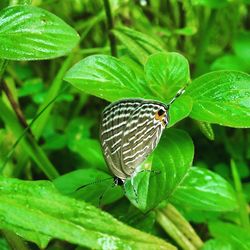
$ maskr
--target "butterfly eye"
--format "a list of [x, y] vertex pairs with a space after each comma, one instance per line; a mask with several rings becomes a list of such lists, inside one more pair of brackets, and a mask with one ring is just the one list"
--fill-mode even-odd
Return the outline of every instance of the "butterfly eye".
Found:
[[162, 109], [160, 109], [157, 114], [159, 115], [157, 116], [161, 116], [166, 112]]

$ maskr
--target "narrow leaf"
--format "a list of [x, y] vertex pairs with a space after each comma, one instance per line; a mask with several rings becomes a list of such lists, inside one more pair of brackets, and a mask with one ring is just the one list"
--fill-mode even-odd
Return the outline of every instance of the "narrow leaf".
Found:
[[197, 124], [202, 133], [210, 140], [214, 140], [214, 132], [211, 124], [206, 122], [197, 121]]
[[125, 27], [121, 27], [113, 30], [113, 32], [115, 35], [126, 47], [135, 57], [142, 65], [144, 65], [149, 55], [157, 52], [164, 51], [163, 47], [159, 42], [152, 38], [152, 37], [140, 32], [139, 32]]

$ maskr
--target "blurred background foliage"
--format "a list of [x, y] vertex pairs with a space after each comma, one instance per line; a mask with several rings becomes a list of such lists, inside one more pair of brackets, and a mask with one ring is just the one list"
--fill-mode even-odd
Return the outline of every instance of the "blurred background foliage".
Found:
[[[15, 0], [1, 0], [0, 9], [9, 5], [22, 4], [31, 4], [49, 11], [62, 19], [76, 30], [80, 36], [80, 43], [66, 56], [51, 60], [35, 61], [9, 61], [3, 78], [11, 91], [15, 100], [19, 103], [23, 114], [28, 124], [54, 97], [58, 96], [38, 119], [32, 128], [32, 133], [60, 175], [81, 169], [88, 169], [89, 173], [85, 177], [84, 181], [88, 183], [95, 181], [96, 175], [92, 173], [95, 169], [101, 173], [101, 178], [108, 171], [102, 155], [98, 137], [99, 137], [100, 114], [108, 102], [80, 92], [62, 79], [65, 73], [73, 64], [90, 55], [97, 54], [105, 54], [110, 55], [110, 49], [103, 0], [74, 0], [68, 1], [46, 0], [21, 1]], [[180, 53], [189, 59], [191, 78], [216, 70], [236, 70], [250, 73], [250, 0], [189, 0], [185, 1], [169, 0], [154, 1], [146, 0], [110, 0], [115, 26], [117, 28], [125, 26], [149, 36], [160, 44], [163, 50]], [[195, 146], [194, 166], [199, 166], [213, 171], [223, 177], [234, 186], [234, 180], [230, 166], [230, 159], [234, 159], [236, 172], [239, 176], [246, 201], [250, 203], [250, 129], [239, 129], [224, 127], [217, 125], [211, 127], [187, 118], [174, 126], [183, 129], [191, 135]], [[225, 228], [230, 232], [236, 232], [230, 226], [218, 224], [217, 217], [232, 221], [233, 214], [195, 210], [176, 204], [178, 208], [193, 225], [200, 237], [205, 241], [216, 235], [220, 235], [223, 242], [223, 233], [218, 229]], [[151, 211], [146, 215], [141, 213], [124, 198], [103, 208], [121, 220], [144, 231], [165, 237], [161, 227], [154, 226], [155, 214]], [[22, 146], [18, 145], [2, 171], [4, 176], [17, 177], [21, 179], [38, 180], [47, 178], [44, 174], [29, 157]], [[0, 165], [3, 165], [17, 138], [12, 129], [1, 120], [0, 125]], [[131, 63], [130, 58], [135, 58], [125, 45], [117, 39], [117, 52], [122, 61]], [[89, 193], [88, 199], [97, 204], [100, 195], [107, 184], [100, 183], [93, 189], [84, 193]], [[226, 243], [208, 242], [206, 249], [223, 249], [217, 246], [226, 247]], [[65, 243], [55, 243], [50, 249], [58, 245], [63, 249], [72, 249]], [[140, 71], [137, 60], [134, 60], [134, 70]], [[72, 192], [70, 184], [68, 190], [65, 182], [65, 193]], [[111, 193], [117, 196], [122, 196], [119, 190]], [[3, 101], [7, 103], [6, 97], [3, 93]], [[81, 177], [76, 184], [81, 185]], [[107, 195], [106, 199], [114, 200]], [[79, 199], [82, 194], [78, 193]], [[103, 185], [102, 189], [98, 185]], [[249, 240], [249, 235], [245, 238]], [[224, 249], [234, 249], [229, 247]]]

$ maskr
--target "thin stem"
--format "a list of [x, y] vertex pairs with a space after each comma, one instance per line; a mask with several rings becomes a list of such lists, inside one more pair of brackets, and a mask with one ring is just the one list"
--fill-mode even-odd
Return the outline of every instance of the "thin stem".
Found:
[[1, 81], [4, 72], [8, 63], [8, 61], [6, 60], [0, 59], [0, 79]]
[[195, 71], [194, 75], [197, 76], [202, 73], [202, 69], [204, 65], [205, 56], [209, 42], [211, 36], [211, 32], [213, 27], [218, 10], [214, 9], [212, 9], [206, 23], [205, 24], [201, 32], [196, 54], [196, 60]]
[[231, 160], [231, 169], [234, 182], [234, 184], [236, 191], [239, 208], [239, 214], [241, 225], [245, 228], [249, 230], [250, 230], [250, 224], [248, 214], [248, 210], [247, 203], [244, 196], [242, 189], [242, 185], [240, 179], [237, 169], [237, 167], [234, 161], [235, 160]]
[[193, 245], [199, 249], [202, 247], [203, 243], [199, 236], [198, 236], [193, 228], [190, 224], [182, 215], [173, 205], [169, 204], [161, 211], [175, 224], [175, 225], [191, 242]]
[[199, 249], [195, 247], [186, 237], [175, 225], [160, 209], [156, 210], [156, 220], [167, 234], [173, 238], [180, 247], [184, 250], [195, 250]]
[[110, 43], [111, 55], [116, 57], [117, 56], [116, 39], [113, 33], [111, 32], [114, 27], [113, 17], [112, 16], [109, 0], [103, 0], [105, 11], [106, 12], [107, 24], [108, 34]]
[[[22, 144], [25, 150], [36, 163], [40, 168], [48, 177], [50, 179], [54, 179], [59, 176], [58, 172], [57, 171], [51, 163], [44, 152], [42, 150], [34, 139], [30, 134], [26, 134], [28, 135], [22, 140]], [[6, 125], [10, 128], [14, 135], [18, 138], [24, 133], [23, 128], [19, 123], [16, 118], [15, 116], [2, 100], [0, 98], [0, 116]]]
[[25, 118], [23, 113], [18, 102], [17, 103], [13, 96], [8, 86], [4, 80], [3, 80], [1, 84], [1, 86], [9, 101], [20, 123], [24, 128], [28, 127], [28, 125]]
[[[37, 113], [44, 114], [41, 116], [36, 116], [37, 121], [33, 128], [33, 132], [35, 137], [38, 138], [40, 137], [49, 119], [52, 110], [54, 106], [54, 102], [55, 98], [57, 98], [59, 91], [61, 95], [61, 86], [63, 82], [63, 78], [66, 72], [70, 66], [74, 58], [74, 53], [71, 53], [66, 59], [63, 63], [55, 78], [52, 83], [48, 93], [45, 100], [41, 106], [39, 108]], [[46, 109], [43, 108], [47, 107], [46, 108]]]
[[3, 171], [4, 168], [9, 160], [12, 156], [15, 150], [15, 149], [21, 141], [26, 134], [27, 134], [28, 130], [31, 130], [32, 125], [36, 122], [38, 118], [42, 115], [51, 104], [55, 102], [58, 97], [70, 86], [68, 85], [66, 85], [58, 95], [53, 98], [38, 114], [34, 117], [28, 126], [24, 129], [22, 133], [18, 138], [7, 155], [7, 156], [1, 168], [0, 167], [0, 172]]

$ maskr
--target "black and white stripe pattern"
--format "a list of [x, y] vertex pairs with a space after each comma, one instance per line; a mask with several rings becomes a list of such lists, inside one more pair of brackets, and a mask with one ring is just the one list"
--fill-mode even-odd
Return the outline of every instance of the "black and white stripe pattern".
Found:
[[[100, 139], [105, 159], [112, 173], [117, 177], [124, 180], [128, 177], [132, 176], [136, 169], [157, 146], [163, 130], [168, 122], [168, 107], [162, 103], [157, 101], [140, 99], [126, 99], [113, 103], [106, 108], [103, 112], [100, 130]], [[161, 120], [156, 119], [156, 115], [159, 110], [164, 111], [164, 117], [165, 125]]]

